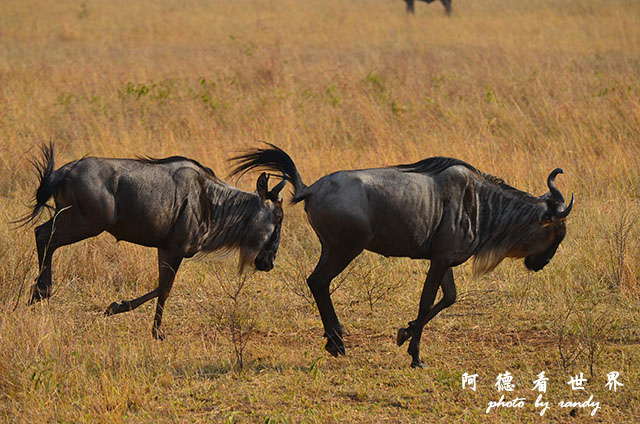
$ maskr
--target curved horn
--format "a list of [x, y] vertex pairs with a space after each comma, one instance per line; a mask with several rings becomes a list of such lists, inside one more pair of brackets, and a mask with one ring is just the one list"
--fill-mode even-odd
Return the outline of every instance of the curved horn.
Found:
[[271, 198], [273, 199], [277, 199], [280, 192], [284, 187], [286, 184], [287, 180], [283, 179], [282, 180], [282, 181], [275, 186], [273, 188], [269, 193]]
[[560, 191], [556, 188], [555, 183], [555, 179], [558, 174], [564, 174], [563, 170], [560, 168], [555, 168], [549, 175], [547, 179], [547, 184], [553, 199], [558, 201], [564, 203], [564, 198]]
[[554, 215], [558, 218], [566, 218], [569, 214], [571, 211], [574, 204], [574, 196], [572, 192], [572, 195], [571, 200], [569, 204], [563, 211], [559, 212], [558, 212]]

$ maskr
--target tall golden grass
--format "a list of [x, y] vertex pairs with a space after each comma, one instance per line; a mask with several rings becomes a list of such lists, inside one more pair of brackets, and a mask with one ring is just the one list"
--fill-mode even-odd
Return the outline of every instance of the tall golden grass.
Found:
[[[565, 383], [579, 371], [590, 377], [586, 391], [602, 404], [594, 419], [580, 408], [577, 418], [615, 422], [640, 418], [639, 317], [640, 115], [640, 3], [630, 0], [457, 1], [449, 19], [440, 4], [416, 4], [416, 16], [407, 16], [401, 0], [327, 0], [57, 1], [5, 0], [0, 15], [0, 363], [0, 417], [3, 422], [423, 422], [535, 422], [533, 381], [543, 369], [550, 376], [546, 421], [565, 422], [573, 418], [557, 402], [588, 399]], [[563, 192], [577, 195], [566, 238], [552, 263], [540, 273], [528, 274], [520, 262], [507, 261], [482, 280], [473, 280], [467, 264], [456, 270], [460, 301], [429, 324], [422, 339], [426, 370], [409, 370], [409, 356], [393, 344], [394, 331], [414, 317], [427, 264], [366, 254], [357, 260], [333, 296], [346, 331], [347, 357], [334, 359], [324, 353], [320, 319], [304, 288], [304, 274], [313, 269], [319, 246], [300, 206], [287, 206], [283, 239], [274, 272], [249, 276], [242, 313], [253, 324], [242, 370], [238, 370], [224, 319], [230, 304], [208, 261], [190, 261], [182, 266], [165, 312], [166, 343], [151, 339], [152, 303], [130, 313], [104, 319], [101, 312], [113, 301], [136, 296], [156, 285], [155, 253], [150, 249], [116, 242], [107, 234], [57, 251], [54, 261], [54, 296], [49, 301], [27, 308], [26, 296], [37, 271], [32, 228], [15, 228], [10, 222], [25, 213], [38, 181], [28, 159], [48, 140], [55, 141], [58, 165], [85, 155], [120, 157], [184, 155], [195, 158], [225, 177], [230, 156], [263, 140], [278, 144], [293, 156], [307, 184], [334, 170], [405, 163], [436, 155], [459, 157], [517, 187], [539, 195], [546, 191], [545, 178], [554, 167], [565, 168], [557, 183]], [[484, 413], [488, 401], [501, 397], [493, 386], [496, 376], [507, 369], [515, 376], [515, 396], [528, 397], [525, 408]], [[620, 371], [623, 386], [616, 394], [604, 388], [609, 371]], [[463, 372], [479, 373], [478, 392], [461, 389]], [[370, 288], [402, 283], [372, 305]], [[253, 177], [230, 182], [252, 190]]]

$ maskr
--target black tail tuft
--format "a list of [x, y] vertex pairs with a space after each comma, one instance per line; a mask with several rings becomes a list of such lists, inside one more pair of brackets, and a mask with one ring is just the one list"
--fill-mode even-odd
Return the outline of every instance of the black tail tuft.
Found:
[[303, 191], [306, 186], [302, 181], [294, 162], [288, 154], [278, 147], [270, 143], [265, 143], [271, 148], [261, 149], [256, 149], [245, 154], [231, 158], [231, 161], [237, 163], [237, 165], [230, 174], [231, 176], [242, 175], [251, 170], [256, 169], [260, 169], [269, 170], [282, 173], [284, 178], [294, 186], [294, 196], [292, 200], [295, 203], [304, 199]]
[[40, 184], [36, 192], [32, 203], [30, 207], [32, 211], [14, 222], [22, 226], [30, 223], [36, 220], [44, 208], [54, 209], [46, 203], [54, 194], [60, 182], [60, 176], [57, 176], [54, 167], [54, 147], [52, 141], [47, 145], [41, 146], [41, 152], [42, 156], [40, 159], [34, 158], [31, 161], [39, 176]]

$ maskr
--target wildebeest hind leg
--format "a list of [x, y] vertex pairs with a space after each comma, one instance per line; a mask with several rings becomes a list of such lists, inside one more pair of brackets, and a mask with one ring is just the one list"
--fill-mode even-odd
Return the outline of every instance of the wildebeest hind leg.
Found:
[[330, 249], [323, 245], [321, 257], [315, 269], [307, 279], [307, 283], [312, 293], [319, 311], [323, 324], [327, 341], [325, 349], [335, 357], [340, 354], [345, 355], [345, 350], [344, 343], [342, 338], [343, 332], [330, 297], [330, 282], [345, 269], [352, 260], [362, 252], [362, 248], [337, 249], [335, 248]]
[[38, 256], [39, 272], [36, 282], [32, 289], [29, 305], [33, 303], [50, 297], [52, 293], [51, 270], [51, 265], [53, 253], [60, 247], [71, 244], [96, 235], [102, 232], [102, 228], [97, 228], [88, 223], [77, 209], [71, 208], [58, 210], [53, 218], [43, 224], [36, 227], [34, 231], [35, 235]]

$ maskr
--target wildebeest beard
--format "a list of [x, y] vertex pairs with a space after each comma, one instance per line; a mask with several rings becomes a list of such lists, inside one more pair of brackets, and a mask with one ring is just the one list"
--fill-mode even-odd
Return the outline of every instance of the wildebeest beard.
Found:
[[279, 246], [281, 234], [282, 218], [280, 221], [276, 223], [274, 230], [266, 243], [256, 257], [254, 263], [256, 269], [260, 271], [269, 271], [274, 268], [274, 263]]

